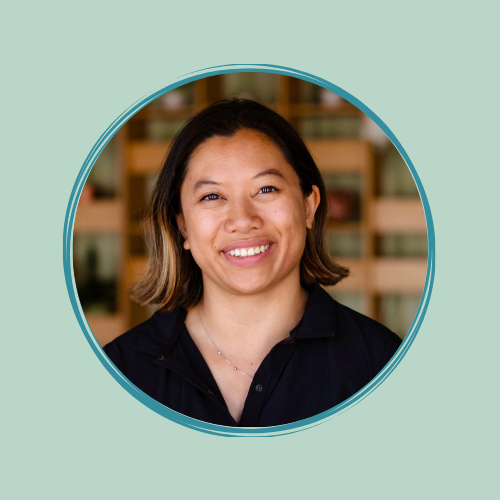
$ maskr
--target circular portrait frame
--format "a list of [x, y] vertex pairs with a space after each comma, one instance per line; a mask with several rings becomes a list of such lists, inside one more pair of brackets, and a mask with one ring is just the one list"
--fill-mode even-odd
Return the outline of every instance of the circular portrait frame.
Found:
[[[223, 436], [278, 436], [298, 432], [321, 424], [351, 408], [365, 398], [385, 380], [401, 361], [414, 341], [422, 323], [430, 300], [435, 274], [435, 238], [434, 227], [429, 203], [420, 179], [407, 153], [390, 129], [374, 112], [352, 95], [338, 86], [311, 74], [283, 66], [263, 64], [233, 64], [206, 68], [182, 76], [175, 82], [140, 99], [121, 114], [102, 134], [88, 155], [77, 177], [70, 195], [64, 222], [63, 241], [63, 265], [66, 284], [71, 304], [82, 331], [97, 357], [112, 376], [135, 398], [153, 411], [178, 424], [209, 434]], [[94, 336], [83, 311], [78, 297], [72, 264], [73, 252], [73, 231], [76, 213], [81, 193], [90, 172], [101, 152], [118, 130], [136, 113], [160, 96], [190, 82], [212, 76], [240, 72], [253, 72], [279, 74], [294, 77], [320, 86], [337, 94], [355, 106], [376, 123], [392, 142], [404, 160], [412, 175], [418, 190], [425, 214], [428, 243], [428, 258], [425, 284], [417, 313], [401, 346], [389, 362], [376, 377], [350, 398], [328, 410], [312, 417], [289, 424], [262, 428], [241, 428], [216, 425], [197, 420], [174, 411], [156, 401], [132, 384], [114, 365], [105, 354]]]

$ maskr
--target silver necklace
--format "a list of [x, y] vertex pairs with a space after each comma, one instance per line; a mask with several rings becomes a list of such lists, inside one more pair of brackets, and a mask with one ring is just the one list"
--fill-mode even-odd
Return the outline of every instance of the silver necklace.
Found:
[[208, 332], [208, 331], [203, 322], [199, 308], [199, 306], [197, 303], [197, 309], [200, 320], [203, 327], [209, 339], [215, 348], [217, 352], [217, 354], [221, 356], [228, 364], [234, 368], [234, 370], [250, 378], [251, 380], [254, 377], [246, 373], [239, 369], [224, 356], [218, 348]]
[[[218, 355], [219, 355], [236, 371], [248, 377], [253, 380], [253, 376], [250, 375], [246, 373], [238, 368], [225, 357], [216, 345], [212, 338], [211, 337], [202, 319], [198, 303], [197, 305], [197, 309], [200, 320], [201, 323], [210, 341], [216, 350]], [[307, 292], [306, 305], [308, 300], [309, 295]], [[304, 311], [299, 322], [301, 321], [305, 311], [305, 308]]]

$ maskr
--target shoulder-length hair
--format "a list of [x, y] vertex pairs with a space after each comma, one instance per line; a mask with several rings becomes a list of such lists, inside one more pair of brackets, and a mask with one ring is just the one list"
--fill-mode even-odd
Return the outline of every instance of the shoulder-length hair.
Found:
[[325, 187], [320, 173], [304, 142], [294, 128], [284, 118], [264, 105], [248, 99], [232, 99], [215, 102], [191, 118], [174, 139], [155, 186], [149, 210], [149, 258], [144, 275], [135, 286], [132, 298], [141, 305], [156, 304], [161, 312], [180, 307], [188, 309], [199, 302], [203, 294], [202, 272], [190, 253], [183, 249], [183, 239], [175, 216], [181, 213], [180, 190], [185, 177], [189, 161], [196, 148], [210, 138], [216, 136], [231, 137], [239, 130], [246, 129], [258, 131], [274, 141], [297, 174], [304, 197], [311, 194], [313, 184], [319, 188], [321, 198], [315, 216], [312, 228], [307, 230], [306, 242], [300, 266], [300, 278], [303, 286], [315, 283], [322, 285], [334, 285], [349, 274], [348, 270], [333, 261], [328, 251], [325, 240], [327, 217], [327, 199]]

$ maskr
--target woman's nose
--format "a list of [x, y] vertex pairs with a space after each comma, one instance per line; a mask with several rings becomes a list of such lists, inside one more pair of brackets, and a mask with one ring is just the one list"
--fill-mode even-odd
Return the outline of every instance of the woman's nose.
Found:
[[238, 200], [231, 203], [228, 207], [227, 217], [225, 223], [225, 229], [229, 232], [234, 232], [247, 233], [254, 229], [261, 229], [263, 221], [250, 200]]

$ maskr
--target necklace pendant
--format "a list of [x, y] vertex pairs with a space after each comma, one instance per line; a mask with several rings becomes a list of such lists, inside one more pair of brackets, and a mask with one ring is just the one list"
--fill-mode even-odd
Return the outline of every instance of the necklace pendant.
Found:
[[212, 344], [216, 350], [218, 355], [222, 356], [227, 363], [234, 368], [235, 371], [238, 371], [242, 374], [250, 378], [251, 379], [253, 379], [253, 376], [249, 375], [244, 372], [240, 370], [235, 366], [226, 358], [223, 356], [221, 352], [215, 344], [210, 335], [203, 322], [199, 308], [199, 305], [196, 305], [200, 321], [207, 336]]

